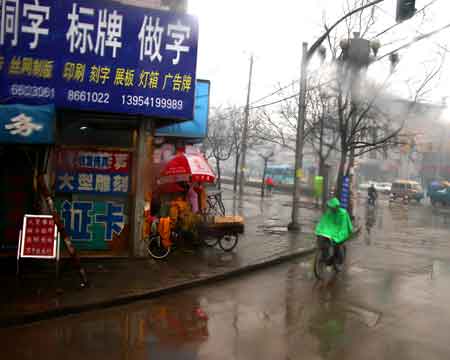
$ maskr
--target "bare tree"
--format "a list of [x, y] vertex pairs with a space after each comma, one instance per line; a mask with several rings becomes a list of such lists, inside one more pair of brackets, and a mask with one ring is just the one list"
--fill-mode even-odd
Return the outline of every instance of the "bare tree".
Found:
[[[353, 16], [345, 17], [344, 28], [336, 27], [337, 23], [330, 27], [324, 23], [325, 35], [322, 40], [326, 40], [331, 55], [331, 62], [321, 65], [320, 70], [328, 75], [324, 77], [309, 73], [306, 106], [305, 139], [319, 156], [319, 167], [322, 173], [326, 158], [335, 150], [339, 153], [339, 165], [337, 181], [337, 191], [340, 196], [343, 176], [349, 174], [353, 159], [370, 152], [385, 151], [389, 148], [401, 144], [403, 140], [399, 137], [410, 112], [414, 111], [414, 105], [430, 87], [430, 83], [437, 78], [442, 64], [427, 72], [424, 78], [418, 79], [416, 73], [411, 100], [401, 114], [386, 109], [386, 103], [393, 103], [396, 99], [388, 93], [387, 88], [393, 74], [388, 74], [386, 80], [379, 84], [369, 80], [365, 77], [366, 68], [355, 69], [342, 59], [342, 52], [338, 44], [339, 38], [350, 38], [354, 30], [364, 36], [377, 36], [376, 24], [378, 19], [372, 2], [368, 0], [348, 0], [344, 12], [348, 14], [357, 8], [365, 7], [364, 11], [360, 11]], [[297, 94], [284, 94], [280, 91], [281, 100], [278, 111], [260, 110], [264, 121], [259, 134], [264, 140], [273, 142], [295, 151], [295, 137], [298, 111]], [[317, 47], [320, 41], [311, 46], [319, 49], [319, 53], [324, 59], [326, 50]], [[391, 56], [391, 62], [396, 64], [399, 60], [398, 56]], [[396, 24], [378, 33], [383, 34], [396, 26]], [[431, 1], [422, 11], [435, 1]]]
[[[226, 109], [218, 108], [212, 111], [213, 114], [209, 121], [209, 128], [207, 137], [204, 145], [204, 149], [208, 158], [214, 158], [216, 163], [216, 169], [219, 178], [221, 173], [220, 166], [221, 162], [229, 160], [233, 155], [234, 159], [234, 173], [233, 188], [236, 193], [237, 187], [239, 166], [242, 142], [243, 118], [242, 110], [239, 107], [233, 106]], [[251, 116], [249, 119], [249, 123], [247, 135], [247, 148], [250, 149], [261, 143], [261, 139], [256, 135], [258, 127], [257, 124], [260, 118]]]
[[262, 158], [263, 162], [263, 169], [261, 181], [261, 197], [264, 197], [265, 195], [265, 184], [267, 169], [268, 163], [270, 160], [274, 155], [274, 151], [272, 150], [268, 151], [270, 152], [261, 153], [257, 154]]
[[333, 101], [333, 97], [329, 95], [326, 87], [319, 85], [311, 87], [307, 93], [307, 116], [309, 127], [309, 135], [306, 139], [315, 153], [318, 159], [318, 175], [323, 178], [322, 202], [322, 207], [324, 207], [328, 196], [329, 178], [329, 174], [327, 162], [332, 153], [338, 149], [339, 134], [337, 127], [336, 115], [334, 111]]
[[217, 175], [217, 183], [220, 190], [221, 186], [221, 162], [228, 160], [231, 156], [235, 148], [235, 144], [233, 136], [233, 131], [232, 120], [230, 120], [228, 112], [220, 108], [213, 110], [213, 115], [210, 119], [209, 124], [208, 135], [204, 143], [204, 150], [207, 158], [209, 159], [213, 158], [215, 162]]

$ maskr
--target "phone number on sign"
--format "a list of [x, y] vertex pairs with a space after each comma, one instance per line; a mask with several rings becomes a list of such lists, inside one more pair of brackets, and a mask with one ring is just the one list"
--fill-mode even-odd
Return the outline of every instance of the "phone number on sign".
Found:
[[10, 92], [11, 96], [25, 97], [30, 98], [44, 98], [55, 99], [55, 89], [53, 88], [42, 86], [38, 86], [19, 84], [12, 84], [10, 88]]
[[87, 102], [94, 103], [109, 104], [110, 102], [110, 95], [109, 93], [99, 92], [83, 91], [73, 90], [68, 90], [67, 95], [67, 100], [72, 102]]
[[171, 99], [162, 98], [156, 97], [151, 97], [132, 95], [122, 95], [122, 104], [124, 105], [144, 107], [144, 106], [157, 108], [177, 110], [183, 110], [183, 100]]

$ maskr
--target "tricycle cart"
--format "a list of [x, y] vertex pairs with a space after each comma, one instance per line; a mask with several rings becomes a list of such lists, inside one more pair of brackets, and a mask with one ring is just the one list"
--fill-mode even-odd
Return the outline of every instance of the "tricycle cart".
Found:
[[176, 198], [171, 201], [168, 213], [165, 211], [161, 212], [164, 216], [157, 217], [149, 216], [146, 226], [147, 232], [144, 237], [149, 255], [156, 259], [162, 259], [168, 256], [172, 249], [180, 243], [185, 243], [192, 239], [194, 243], [203, 243], [209, 246], [219, 245], [224, 251], [232, 251], [237, 245], [239, 236], [244, 230], [244, 219], [239, 216], [225, 216], [225, 209], [220, 191], [210, 191], [206, 193], [205, 188], [199, 184], [213, 183], [215, 179], [215, 174], [203, 155], [181, 153], [172, 158], [164, 167], [160, 173], [158, 184], [161, 193], [179, 193]]
[[[242, 217], [238, 216], [215, 216], [211, 217], [204, 217], [202, 221], [196, 225], [196, 230], [197, 234], [202, 243], [212, 247], [218, 244], [222, 250], [229, 252], [235, 248], [238, 242], [239, 237], [244, 231], [244, 221]], [[170, 227], [170, 239], [169, 246], [162, 238], [160, 232], [152, 232], [146, 239], [146, 247], [149, 255], [156, 259], [163, 259], [168, 256], [172, 249], [172, 245], [177, 245], [177, 243], [184, 238], [183, 234], [175, 224]]]
[[214, 246], [218, 243], [221, 249], [225, 251], [231, 251], [234, 249], [238, 242], [239, 235], [244, 232], [244, 219], [240, 216], [214, 216], [212, 217], [207, 217], [204, 222], [200, 223], [198, 226], [198, 233], [201, 240], [208, 246]]

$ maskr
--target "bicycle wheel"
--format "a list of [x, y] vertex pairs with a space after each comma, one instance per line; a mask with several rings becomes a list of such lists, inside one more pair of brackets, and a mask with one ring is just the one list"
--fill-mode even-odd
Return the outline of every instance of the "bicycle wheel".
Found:
[[346, 249], [345, 245], [341, 245], [340, 249], [342, 258], [340, 262], [336, 255], [335, 256], [333, 263], [334, 270], [337, 272], [341, 272], [344, 270], [346, 257]]
[[219, 242], [219, 238], [210, 236], [206, 236], [208, 237], [204, 237], [202, 240], [205, 245], [209, 247], [214, 247]]
[[227, 234], [229, 235], [225, 235], [219, 239], [219, 245], [221, 249], [227, 252], [232, 251], [236, 246], [238, 242], [238, 235], [236, 234], [232, 234], [234, 235]]
[[166, 258], [169, 254], [171, 250], [171, 248], [170, 247], [166, 247], [163, 245], [161, 237], [158, 235], [152, 235], [148, 240], [147, 246], [147, 250], [150, 256], [158, 260]]
[[332, 273], [334, 272], [334, 270], [333, 266], [329, 266], [327, 263], [323, 253], [321, 250], [317, 250], [315, 255], [314, 262], [314, 271], [315, 277], [319, 280], [326, 280], [330, 278]]

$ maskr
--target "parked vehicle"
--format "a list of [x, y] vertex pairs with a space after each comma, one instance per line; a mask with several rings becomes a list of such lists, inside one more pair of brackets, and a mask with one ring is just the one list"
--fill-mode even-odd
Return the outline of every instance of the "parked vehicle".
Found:
[[375, 189], [380, 193], [386, 194], [390, 194], [392, 186], [392, 184], [390, 183], [383, 182], [381, 183], [375, 183]]
[[449, 187], [450, 187], [450, 183], [446, 181], [431, 181], [427, 188], [427, 195], [430, 199], [431, 201], [432, 194], [436, 193], [435, 192], [443, 190]]
[[411, 200], [416, 200], [414, 201], [420, 202], [424, 197], [424, 193], [421, 185], [417, 182], [409, 180], [398, 180], [393, 182], [391, 188], [391, 192], [390, 194], [391, 200], [395, 200], [400, 199], [407, 202]]
[[446, 186], [446, 188], [429, 193], [430, 200], [432, 205], [435, 206], [439, 204], [446, 206], [450, 205], [450, 188]]

